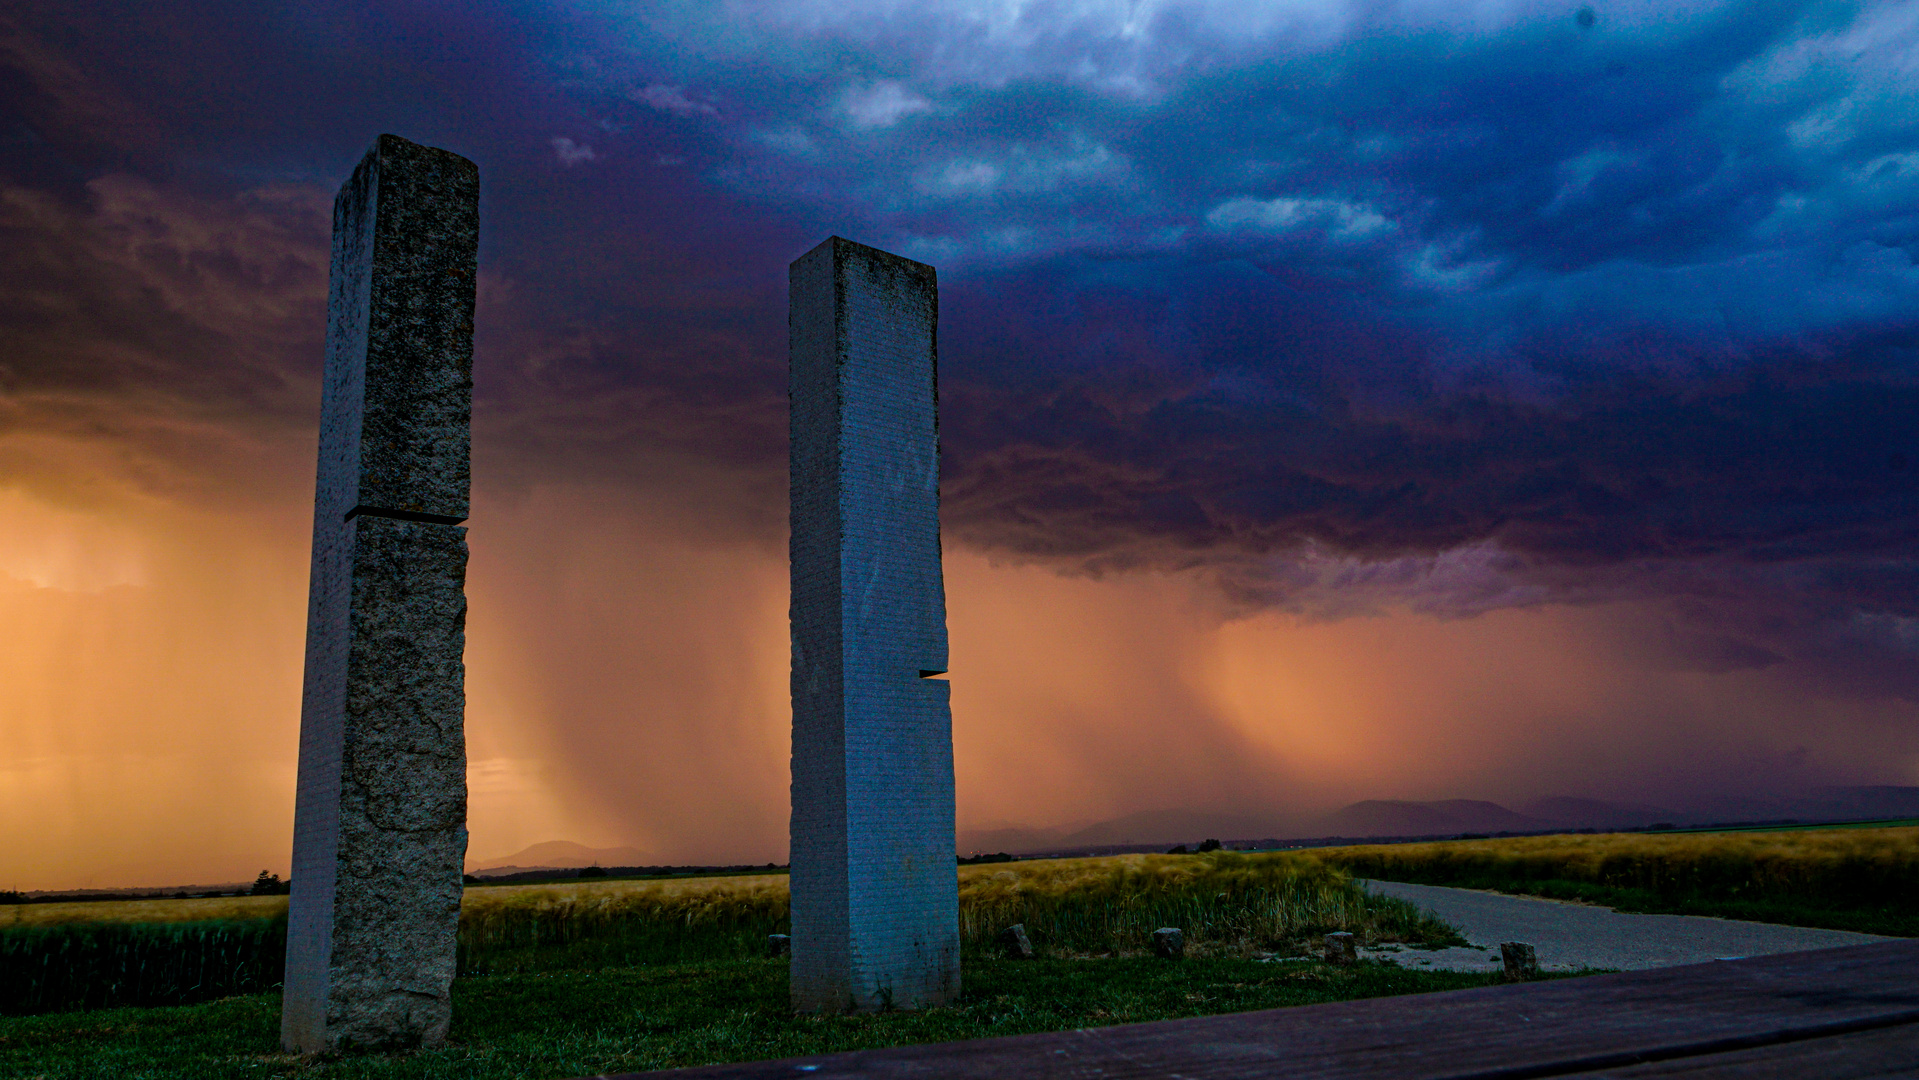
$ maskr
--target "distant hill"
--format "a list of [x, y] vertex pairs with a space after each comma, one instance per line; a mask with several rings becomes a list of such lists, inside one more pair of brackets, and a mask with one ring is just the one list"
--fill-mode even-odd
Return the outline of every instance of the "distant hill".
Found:
[[1722, 797], [1705, 803], [1695, 809], [1693, 817], [1708, 821], [1763, 820], [1834, 821], [1919, 817], [1919, 786], [1874, 786], [1824, 787], [1794, 795]]
[[1320, 820], [1313, 829], [1328, 836], [1418, 836], [1451, 834], [1535, 831], [1550, 827], [1548, 823], [1512, 811], [1495, 803], [1477, 800], [1448, 800], [1433, 802], [1394, 800], [1367, 800], [1347, 806]]
[[1192, 845], [1208, 838], [1231, 840], [1282, 835], [1281, 818], [1175, 808], [1140, 812], [1075, 828], [1004, 827], [963, 831], [958, 838], [960, 852], [1001, 852], [1025, 854], [1125, 846], [1152, 846]]
[[1815, 792], [1810, 800], [1814, 807], [1834, 817], [1860, 818], [1890, 818], [1919, 817], [1919, 787], [1909, 786], [1825, 787]]
[[959, 833], [957, 847], [959, 854], [1004, 852], [1014, 854], [1023, 854], [1057, 849], [1068, 834], [1067, 829], [1014, 826], [1004, 826], [992, 828], [963, 830]]
[[605, 867], [653, 865], [659, 861], [651, 854], [633, 847], [590, 848], [570, 841], [550, 841], [533, 845], [509, 856], [469, 864], [466, 872], [474, 874], [490, 871], [512, 872], [539, 869], [570, 869], [596, 865]]
[[1523, 807], [1524, 814], [1554, 827], [1573, 828], [1621, 829], [1640, 828], [1661, 823], [1678, 823], [1688, 821], [1693, 815], [1655, 806], [1618, 803], [1579, 797], [1560, 796], [1537, 799]]
[[1141, 812], [1094, 824], [1068, 834], [1058, 844], [1062, 847], [1143, 844], [1193, 844], [1205, 839], [1241, 839], [1273, 835], [1277, 829], [1276, 820], [1268, 817], [1177, 809]]
[[1021, 854], [1064, 852], [1080, 849], [1189, 845], [1210, 836], [1228, 842], [1279, 838], [1451, 836], [1464, 833], [1535, 832], [1581, 829], [1632, 829], [1667, 823], [1686, 825], [1767, 820], [1835, 821], [1919, 816], [1919, 787], [1876, 786], [1826, 788], [1795, 796], [1724, 797], [1684, 809], [1571, 796], [1544, 797], [1525, 804], [1521, 812], [1484, 800], [1365, 800], [1304, 824], [1276, 814], [1269, 817], [1179, 809], [1146, 811], [1075, 828], [1003, 827], [962, 831], [959, 837], [959, 853], [1002, 852]]

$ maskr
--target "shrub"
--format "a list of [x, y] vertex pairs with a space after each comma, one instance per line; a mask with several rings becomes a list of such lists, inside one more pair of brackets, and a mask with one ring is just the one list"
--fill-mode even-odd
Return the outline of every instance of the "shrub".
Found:
[[253, 896], [285, 895], [290, 893], [290, 883], [284, 882], [276, 875], [264, 870], [256, 877], [246, 895]]

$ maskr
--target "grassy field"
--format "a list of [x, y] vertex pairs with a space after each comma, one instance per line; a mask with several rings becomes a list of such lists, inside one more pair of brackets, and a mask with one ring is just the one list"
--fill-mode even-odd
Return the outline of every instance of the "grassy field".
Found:
[[1135, 855], [966, 867], [960, 878], [960, 929], [964, 946], [988, 947], [1003, 927], [1022, 922], [1037, 948], [1065, 954], [1101, 954], [1147, 950], [1154, 928], [1177, 925], [1199, 949], [1237, 950], [1285, 948], [1305, 936], [1345, 929], [1368, 941], [1456, 942], [1457, 934], [1409, 906], [1366, 895], [1348, 876], [1317, 859], [1222, 852], [1198, 856]]
[[1655, 830], [1660, 834], [1757, 832], [1780, 831], [1857, 830], [1856, 829], [1919, 826], [1919, 818], [1906, 818], [1859, 822], [1843, 822], [1812, 824], [1803, 824], [1798, 822], [1723, 826], [1676, 827]]
[[1903, 936], [1919, 936], [1919, 827], [1823, 828], [1656, 834], [1565, 835], [1316, 849], [1311, 854], [1358, 877], [1483, 889], [1597, 903], [1627, 911], [1706, 915]]
[[0, 1018], [0, 1077], [234, 1080], [281, 1077], [470, 1080], [573, 1077], [904, 1044], [1024, 1033], [1488, 985], [1497, 975], [1417, 971], [1370, 963], [1343, 969], [1310, 962], [1268, 962], [1222, 957], [1175, 962], [1136, 957], [1111, 959], [967, 960], [961, 1000], [951, 1007], [863, 1016], [794, 1017], [787, 1006], [785, 962], [759, 959], [460, 978], [454, 982], [455, 1021], [447, 1049], [409, 1054], [296, 1057], [279, 1053], [277, 993], [228, 998], [200, 1005]]
[[277, 917], [285, 914], [289, 897], [281, 895], [182, 899], [162, 898], [124, 901], [0, 904], [0, 931], [18, 927], [49, 926], [79, 922], [186, 922], [216, 920], [246, 920]]
[[[453, 1045], [425, 1054], [298, 1058], [277, 1053], [277, 993], [254, 993], [169, 1008], [112, 1008], [0, 1018], [0, 1077], [560, 1077], [1076, 1027], [1481, 985], [1498, 977], [1479, 973], [1417, 972], [1374, 963], [1346, 969], [1261, 955], [1298, 955], [1321, 932], [1349, 929], [1368, 942], [1450, 943], [1457, 934], [1404, 903], [1365, 895], [1350, 876], [1483, 888], [1605, 903], [1626, 910], [1697, 913], [1900, 934], [1919, 933], [1919, 827], [1557, 836], [1337, 848], [1269, 854], [1145, 855], [990, 864], [959, 868], [965, 994], [950, 1008], [859, 1017], [792, 1017], [785, 1003], [785, 962], [762, 957], [766, 934], [786, 931], [786, 877], [769, 875], [469, 887], [464, 897]], [[285, 896], [0, 906], [0, 945], [49, 934], [111, 937], [117, 927], [151, 945], [207, 927], [271, 926], [284, 917]], [[1153, 927], [1184, 927], [1194, 955], [1177, 964], [1142, 955]], [[998, 959], [992, 939], [1014, 921], [1025, 924], [1042, 958], [1021, 963]]]
[[[1021, 922], [1041, 956], [1128, 956], [1144, 952], [1155, 927], [1181, 926], [1193, 954], [1249, 956], [1257, 951], [1297, 953], [1325, 931], [1350, 930], [1364, 941], [1445, 944], [1457, 940], [1453, 931], [1401, 901], [1365, 895], [1346, 875], [1309, 856], [1219, 853], [1203, 856], [1127, 856], [963, 867], [959, 872], [961, 949], [966, 957], [994, 956], [999, 932]], [[180, 1005], [277, 986], [282, 973], [285, 897], [20, 906], [26, 916], [0, 929], [0, 1013], [16, 1014], [127, 1005]], [[788, 931], [787, 879], [781, 874], [469, 888], [464, 895], [458, 942], [461, 975], [519, 974], [757, 958], [765, 954], [768, 935]]]
[[[960, 868], [963, 998], [947, 1008], [852, 1017], [794, 1017], [786, 1001], [786, 961], [765, 958], [765, 934], [787, 929], [787, 881], [779, 875], [468, 888], [461, 919], [462, 976], [454, 982], [455, 1026], [447, 1049], [413, 1054], [294, 1058], [277, 1051], [278, 995], [260, 992], [170, 1008], [119, 1008], [0, 1018], [0, 1077], [562, 1077], [1049, 1030], [1485, 985], [1494, 974], [1409, 971], [1374, 962], [1347, 969], [1267, 954], [1301, 952], [1319, 933], [1346, 928], [1366, 940], [1442, 944], [1458, 940], [1455, 932], [1400, 901], [1367, 896], [1344, 874], [1309, 856], [1220, 853], [1203, 856], [1135, 856], [997, 864]], [[206, 900], [100, 905], [91, 913], [115, 919], [12, 929], [5, 934], [94, 933], [117, 927], [139, 936], [204, 924], [183, 919], [252, 914], [256, 924], [273, 923], [284, 897], [220, 908]], [[1166, 924], [1187, 930], [1190, 955], [1177, 963], [1143, 955], [1151, 930]], [[993, 938], [1011, 922], [1023, 922], [1042, 956], [1027, 962], [1001, 959]]]
[[[1181, 926], [1194, 952], [1296, 951], [1307, 938], [1335, 930], [1349, 930], [1365, 940], [1449, 944], [1455, 933], [1404, 903], [1365, 895], [1345, 874], [1316, 859], [1291, 854], [1247, 855], [1223, 852], [1204, 856], [1134, 855], [959, 867], [961, 949], [970, 956], [990, 954], [1000, 930], [1020, 922], [1042, 956], [1125, 955], [1146, 951], [1152, 929]], [[561, 885], [478, 887], [467, 889], [461, 920], [462, 972], [493, 973], [753, 957], [763, 949], [766, 935], [787, 931], [787, 879], [779, 874], [753, 877], [571, 883]]]

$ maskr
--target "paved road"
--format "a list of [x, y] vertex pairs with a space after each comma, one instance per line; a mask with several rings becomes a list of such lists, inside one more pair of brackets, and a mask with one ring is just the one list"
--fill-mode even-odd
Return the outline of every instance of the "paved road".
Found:
[[1866, 934], [1691, 916], [1624, 914], [1605, 908], [1453, 888], [1375, 881], [1364, 882], [1372, 892], [1411, 901], [1461, 930], [1473, 947], [1438, 950], [1362, 950], [1366, 956], [1391, 958], [1408, 967], [1489, 970], [1500, 963], [1499, 944], [1510, 940], [1534, 945], [1541, 968], [1560, 970], [1591, 968], [1638, 970], [1731, 958], [1844, 946], [1892, 939]]

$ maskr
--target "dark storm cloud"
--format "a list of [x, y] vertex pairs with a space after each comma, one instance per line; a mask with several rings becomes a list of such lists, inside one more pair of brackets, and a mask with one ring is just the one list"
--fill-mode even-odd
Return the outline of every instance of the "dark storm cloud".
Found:
[[[388, 130], [454, 149], [479, 161], [484, 175], [477, 423], [488, 472], [500, 482], [632, 474], [651, 452], [690, 454], [765, 470], [783, 453], [782, 263], [777, 255], [799, 243], [682, 165], [702, 152], [668, 113], [642, 100], [623, 101], [618, 116], [581, 109], [570, 83], [550, 70], [540, 28], [496, 4], [445, 11], [318, 4], [288, 10], [210, 3], [139, 14], [111, 5], [27, 5], [0, 19], [0, 69], [9, 91], [0, 104], [7, 139], [0, 161], [0, 333], [8, 347], [0, 365], [13, 425], [122, 431], [149, 459], [203, 472], [205, 449], [131, 434], [184, 416], [308, 435], [315, 414], [331, 195], [376, 132]], [[757, 530], [777, 515], [753, 514]]]
[[[470, 156], [483, 175], [476, 388], [472, 729], [476, 767], [532, 786], [475, 800], [485, 820], [547, 820], [531, 764], [552, 761], [555, 791], [704, 859], [718, 836], [754, 862], [777, 856], [785, 753], [786, 263], [836, 232], [940, 267], [945, 506], [956, 654], [967, 644], [960, 767], [994, 814], [1114, 815], [1203, 791], [1234, 797], [1331, 778], [1323, 798], [1550, 794], [1514, 782], [1649, 799], [1791, 782], [1909, 782], [1919, 636], [1919, 445], [1919, 6], [1904, 3], [1119, 0], [572, 0], [413, 3], [25, 0], [0, 11], [0, 495], [13, 526], [1, 571], [37, 589], [10, 651], [49, 703], [23, 731], [29, 759], [77, 728], [124, 741], [158, 670], [209, 677], [183, 733], [225, 701], [237, 732], [280, 731], [277, 789], [290, 791], [331, 197], [382, 130]], [[233, 773], [229, 735], [205, 733], [206, 767]], [[1036, 784], [1004, 785], [1007, 755], [1035, 760]]]
[[[1070, 4], [475, 5], [461, 10], [202, 7], [153, 23], [47, 6], [10, 26], [15, 200], [55, 199], [100, 215], [106, 176], [152, 176], [229, 209], [280, 185], [324, 193], [380, 128], [474, 155], [488, 177], [478, 392], [483, 450], [497, 476], [634, 474], [657, 452], [720, 460], [775, 497], [783, 449], [783, 263], [829, 231], [893, 247], [941, 265], [947, 291], [944, 349], [950, 524], [968, 542], [1072, 567], [1226, 565], [1283, 593], [1301, 559], [1415, 560], [1490, 544], [1525, 567], [1526, 587], [1480, 589], [1481, 598], [1571, 595], [1571, 581], [1647, 560], [1881, 560], [1912, 537], [1914, 327], [1919, 327], [1919, 109], [1910, 75], [1918, 35], [1906, 6], [1777, 3], [1571, 8]], [[64, 346], [16, 361], [14, 379], [79, 386], [113, 368]], [[147, 355], [188, 352], [152, 314]], [[7, 276], [32, 281], [40, 264], [20, 255]]]
[[927, 5], [908, 13], [786, 3], [711, 23], [683, 8], [628, 24], [637, 51], [603, 58], [610, 85], [668, 78], [719, 103], [695, 120], [731, 143], [733, 157], [713, 175], [754, 201], [914, 253], [946, 267], [949, 517], [969, 540], [1049, 558], [1153, 563], [1287, 552], [1309, 543], [1372, 559], [1492, 542], [1527, 557], [1589, 567], [1647, 558], [1879, 556], [1912, 539], [1913, 332], [1919, 327], [1919, 115], [1909, 73], [1919, 34], [1901, 6], [1745, 3], [1669, 11], [1361, 10], [1331, 5], [1282, 19], [1204, 5]]
[[[1551, 400], [1531, 400], [1498, 387], [1431, 388], [1430, 342], [1348, 325], [1330, 335], [1294, 329], [1299, 301], [1277, 282], [1192, 272], [1185, 283], [1214, 301], [1174, 310], [1162, 293], [1110, 292], [1082, 301], [1106, 316], [1091, 345], [1110, 361], [1100, 375], [1041, 381], [991, 363], [952, 391], [948, 446], [957, 468], [946, 502], [960, 528], [996, 545], [1065, 556], [1093, 557], [1134, 544], [1196, 552], [1221, 544], [1255, 552], [1283, 552], [1309, 539], [1363, 557], [1389, 557], [1492, 540], [1513, 551], [1575, 564], [1732, 554], [1760, 560], [1890, 552], [1913, 540], [1919, 331], [1898, 329], [1772, 347], [1723, 370], [1647, 371], [1635, 350], [1660, 350], [1681, 364], [1689, 345], [1646, 331], [1614, 342], [1623, 359], [1611, 369], [1561, 370]], [[1075, 351], [1074, 345], [988, 327], [1000, 358]], [[1181, 368], [1126, 355], [1140, 339], [1178, 342], [1192, 360]]]
[[948, 527], [986, 549], [1094, 572], [1123, 567], [1207, 568], [1232, 599], [1334, 615], [1397, 603], [1451, 615], [1543, 602], [1666, 596], [1679, 605], [1664, 662], [1706, 672], [1766, 667], [1789, 659], [1836, 692], [1912, 694], [1903, 665], [1919, 600], [1906, 559], [1914, 539], [1919, 255], [1919, 17], [1902, 4], [1741, 3], [1653, 8], [1256, 8], [1250, 5], [922, 5], [912, 9], [777, 4], [720, 29], [683, 10], [647, 24], [675, 47], [635, 63], [718, 104], [697, 122], [732, 147], [714, 179], [790, 217], [906, 251], [943, 267]]

